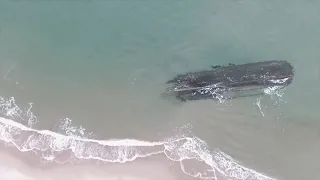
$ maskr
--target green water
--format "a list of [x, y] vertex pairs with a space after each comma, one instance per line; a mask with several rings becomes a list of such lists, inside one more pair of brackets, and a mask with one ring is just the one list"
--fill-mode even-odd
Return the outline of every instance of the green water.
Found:
[[[100, 138], [123, 137], [137, 137], [143, 139], [161, 138], [168, 132], [177, 127], [190, 123], [196, 126], [195, 130], [213, 147], [229, 149], [230, 153], [241, 157], [242, 151], [212, 140], [215, 134], [209, 126], [216, 118], [228, 119], [229, 127], [237, 128], [238, 124], [232, 124], [232, 119], [242, 118], [245, 123], [249, 123], [246, 136], [255, 136], [255, 126], [266, 127], [265, 132], [272, 130], [273, 123], [283, 124], [277, 128], [295, 126], [293, 133], [298, 136], [301, 123], [314, 132], [319, 125], [319, 121], [320, 55], [319, 49], [320, 45], [320, 3], [316, 1], [299, 1], [293, 0], [273, 1], [212, 1], [208, 0], [144, 1], [140, 0], [126, 1], [71, 1], [0, 1], [0, 46], [1, 96], [14, 96], [20, 103], [25, 105], [29, 102], [34, 102], [33, 112], [38, 115], [40, 123], [35, 126], [41, 129], [54, 129], [61, 118], [70, 117], [75, 125], [82, 125]], [[255, 104], [255, 98], [235, 101], [231, 107], [204, 102], [183, 106], [159, 98], [164, 89], [164, 82], [179, 73], [209, 68], [213, 65], [233, 63], [237, 64], [272, 59], [288, 60], [294, 66], [295, 74], [293, 82], [282, 97], [287, 102], [275, 107], [269, 104], [264, 113], [271, 120], [266, 122]], [[225, 109], [224, 113], [209, 118], [200, 116], [200, 107], [205, 107], [206, 114], [219, 108]], [[281, 144], [282, 152], [277, 152], [280, 157], [284, 156], [291, 147]], [[185, 111], [192, 111], [197, 115], [185, 117]], [[315, 142], [312, 135], [301, 141]], [[268, 139], [278, 139], [268, 134], [261, 134]], [[242, 145], [248, 147], [261, 141], [257, 138], [252, 144]], [[280, 168], [276, 170], [278, 175], [283, 171], [290, 172]], [[223, 132], [215, 132], [222, 136], [229, 137]], [[278, 142], [274, 142], [273, 149], [277, 149]], [[301, 174], [309, 174], [307, 170], [302, 170]], [[253, 117], [256, 121], [244, 121]], [[311, 166], [310, 171], [314, 170], [317, 166]], [[261, 158], [257, 164], [265, 162]], [[319, 147], [315, 146], [312, 150], [316, 151]], [[288, 137], [296, 138], [291, 133]], [[301, 133], [309, 131], [304, 129]]]

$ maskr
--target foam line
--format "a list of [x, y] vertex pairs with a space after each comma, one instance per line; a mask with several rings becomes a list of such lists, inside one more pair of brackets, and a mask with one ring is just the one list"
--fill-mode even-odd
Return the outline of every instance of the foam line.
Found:
[[[240, 165], [229, 156], [222, 152], [218, 151], [212, 152], [204, 141], [195, 136], [193, 137], [173, 137], [164, 141], [154, 142], [132, 139], [121, 139], [99, 140], [82, 137], [70, 136], [61, 134], [47, 130], [38, 130], [28, 127], [9, 118], [0, 117], [0, 139], [8, 144], [12, 145], [22, 152], [34, 152], [43, 160], [59, 163], [72, 163], [76, 160], [97, 160], [102, 162], [117, 163], [124, 163], [138, 159], [158, 154], [165, 154], [171, 161], [180, 162], [181, 169], [185, 174], [202, 179], [210, 179], [217, 180], [221, 179], [236, 180], [276, 180], [272, 178]], [[4, 104], [0, 104], [2, 108], [3, 112], [6, 116], [10, 115], [13, 117], [21, 117], [19, 114], [14, 116], [12, 109], [17, 110], [21, 110], [15, 105], [6, 104], [11, 108], [3, 108]], [[202, 163], [207, 167], [198, 171], [188, 171], [189, 167], [184, 161], [196, 161], [190, 165]], [[4, 112], [11, 112], [9, 114]]]
[[[192, 159], [198, 161], [202, 161], [213, 169], [208, 169], [206, 173], [201, 174], [200, 172], [193, 174], [186, 172], [186, 174], [203, 179], [217, 179], [215, 174], [216, 172], [224, 176], [231, 178], [245, 180], [250, 179], [269, 180], [273, 179], [252, 170], [241, 166], [223, 153], [219, 152], [210, 153], [204, 141], [196, 137], [183, 137], [161, 142], [153, 142], [130, 139], [118, 139], [106, 140], [106, 141], [67, 136], [46, 130], [36, 130], [25, 126], [12, 120], [0, 117], [0, 139], [15, 146], [19, 151], [24, 152], [31, 151], [38, 152], [51, 152], [50, 159], [54, 161], [59, 152], [71, 150], [74, 156], [80, 159], [94, 159], [107, 162], [122, 163], [157, 154], [164, 153], [167, 157], [173, 161], [181, 161], [188, 159]], [[181, 163], [182, 169], [183, 171], [185, 169], [183, 163]], [[41, 157], [48, 160], [48, 153], [45, 157]]]

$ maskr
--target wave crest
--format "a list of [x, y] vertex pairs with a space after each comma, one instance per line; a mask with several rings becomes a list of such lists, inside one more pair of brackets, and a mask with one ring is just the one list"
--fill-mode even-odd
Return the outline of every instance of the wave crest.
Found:
[[[133, 139], [120, 139], [98, 140], [76, 136], [65, 135], [46, 130], [37, 130], [17, 122], [8, 118], [0, 117], [0, 139], [8, 144], [16, 147], [19, 151], [24, 152], [33, 151], [42, 159], [58, 163], [69, 163], [78, 160], [86, 160], [94, 159], [102, 162], [123, 163], [136, 160], [138, 158], [142, 158], [158, 154], [165, 154], [171, 161], [180, 162], [181, 169], [185, 174], [202, 179], [213, 179], [217, 180], [221, 179], [240, 180], [275, 180], [271, 178], [248, 168], [242, 166], [232, 159], [231, 157], [220, 151], [210, 151], [206, 143], [196, 136], [191, 137], [187, 136], [173, 137], [164, 141], [154, 142], [145, 141]], [[186, 161], [192, 161], [203, 164], [206, 168], [197, 171], [189, 169]], [[13, 116], [13, 112], [9, 107], [5, 108], [5, 104], [1, 104], [2, 112], [5, 112], [4, 109], [11, 112], [3, 115], [14, 117], [22, 117], [20, 116]], [[0, 101], [4, 103], [9, 101]], [[15, 107], [10, 105], [11, 109]]]

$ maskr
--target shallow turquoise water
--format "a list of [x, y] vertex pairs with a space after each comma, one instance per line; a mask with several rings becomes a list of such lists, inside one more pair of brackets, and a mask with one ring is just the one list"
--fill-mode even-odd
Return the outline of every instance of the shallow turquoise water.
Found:
[[[63, 2], [59, 1], [0, 1], [0, 44], [1, 96], [14, 96], [21, 106], [26, 106], [28, 102], [34, 102], [33, 111], [38, 117], [39, 121], [35, 128], [56, 130], [60, 118], [70, 117], [77, 126], [82, 125], [100, 139], [130, 137], [134, 138], [158, 140], [170, 134], [172, 130], [190, 123], [194, 128], [193, 132], [198, 135], [214, 148], [221, 148], [241, 159], [259, 158], [258, 162], [251, 165], [261, 167], [261, 171], [268, 171], [265, 166], [276, 166], [276, 161], [270, 162], [259, 154], [248, 147], [261, 143], [260, 138], [265, 138], [272, 143], [272, 149], [283, 149], [277, 156], [283, 157], [291, 147], [274, 141], [274, 134], [294, 139], [302, 133], [317, 131], [319, 115], [318, 108], [320, 81], [320, 54], [318, 50], [320, 43], [320, 28], [319, 21], [320, 3], [312, 1], [179, 1], [90, 1], [86, 2], [74, 1]], [[277, 106], [270, 105], [270, 99], [261, 102], [266, 116], [262, 116], [256, 105], [256, 98], [252, 98], [234, 101], [231, 107], [210, 102], [201, 102], [183, 106], [161, 99], [160, 94], [165, 90], [164, 82], [179, 73], [209, 68], [213, 65], [233, 63], [237, 64], [270, 59], [283, 59], [291, 62], [295, 69], [294, 83], [287, 90], [282, 98], [287, 102]], [[247, 126], [244, 137], [257, 136], [246, 143], [235, 138], [239, 132], [227, 128], [237, 129], [239, 124]], [[282, 134], [278, 131], [273, 134], [273, 125], [278, 129], [287, 128], [294, 134]], [[311, 134], [303, 142], [316, 142], [317, 135]], [[256, 131], [256, 127], [266, 127], [260, 137]], [[277, 175], [287, 171], [275, 168]], [[236, 144], [239, 149], [233, 149], [232, 142]], [[309, 174], [307, 170], [301, 170], [301, 174]], [[310, 129], [298, 130], [302, 126]], [[320, 148], [316, 146], [311, 151], [315, 151]], [[223, 137], [220, 141], [215, 135]], [[263, 148], [266, 152], [273, 151]], [[221, 131], [215, 133], [213, 129]], [[228, 140], [228, 133], [232, 134]], [[282, 160], [283, 165], [288, 165]], [[310, 171], [316, 168], [312, 166]]]

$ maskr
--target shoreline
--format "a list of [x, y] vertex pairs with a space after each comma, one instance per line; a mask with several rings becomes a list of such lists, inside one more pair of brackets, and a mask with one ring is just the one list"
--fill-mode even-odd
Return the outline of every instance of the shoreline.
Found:
[[0, 171], [3, 177], [7, 180], [57, 180], [71, 179], [86, 180], [93, 179], [98, 180], [107, 178], [111, 180], [181, 180], [185, 180], [190, 179], [185, 175], [177, 170], [181, 169], [178, 164], [173, 164], [168, 161], [163, 160], [163, 156], [151, 157], [136, 160], [131, 162], [123, 163], [97, 163], [97, 161], [89, 160], [84, 160], [83, 163], [73, 164], [69, 163], [63, 164], [52, 163], [44, 164], [37, 160], [36, 157], [27, 153], [22, 153], [12, 148], [6, 148], [1, 144], [0, 157]]

